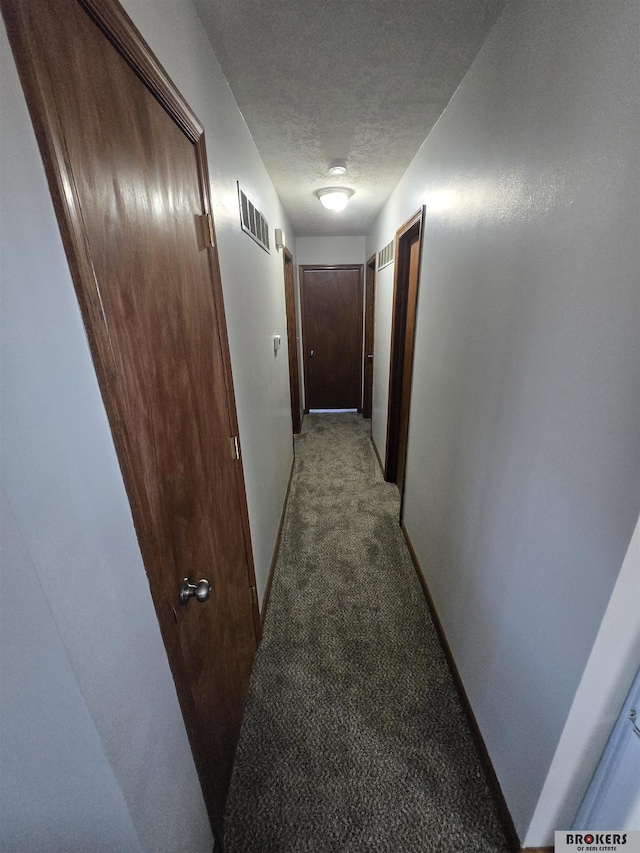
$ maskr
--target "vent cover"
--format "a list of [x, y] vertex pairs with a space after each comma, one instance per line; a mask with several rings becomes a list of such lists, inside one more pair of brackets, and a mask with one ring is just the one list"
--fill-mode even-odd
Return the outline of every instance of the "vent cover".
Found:
[[270, 254], [269, 229], [268, 223], [263, 215], [248, 198], [246, 194], [242, 191], [238, 181], [238, 192], [240, 212], [241, 229], [255, 240], [254, 241]]
[[394, 261], [394, 239], [383, 248], [383, 249], [378, 252], [378, 271], [390, 264]]

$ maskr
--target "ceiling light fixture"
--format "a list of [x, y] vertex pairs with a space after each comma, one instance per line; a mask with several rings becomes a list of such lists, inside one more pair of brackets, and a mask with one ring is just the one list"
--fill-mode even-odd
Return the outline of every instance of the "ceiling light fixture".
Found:
[[342, 187], [328, 187], [316, 191], [315, 194], [326, 209], [334, 211], [339, 211], [345, 208], [349, 200], [353, 196], [354, 191], [348, 188]]
[[329, 173], [334, 176], [338, 176], [346, 174], [347, 169], [345, 164], [340, 162], [336, 162], [329, 166]]

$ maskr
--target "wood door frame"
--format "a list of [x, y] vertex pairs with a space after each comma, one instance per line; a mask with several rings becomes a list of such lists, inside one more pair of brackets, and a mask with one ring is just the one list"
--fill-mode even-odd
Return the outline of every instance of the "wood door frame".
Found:
[[[307, 402], [308, 374], [308, 361], [307, 350], [304, 344], [304, 290], [303, 286], [304, 272], [308, 270], [319, 270], [323, 271], [338, 270], [357, 270], [359, 273], [359, 313], [362, 318], [363, 314], [363, 264], [337, 264], [333, 265], [313, 264], [299, 265], [299, 276], [302, 328], [304, 384], [305, 390], [305, 399], [304, 414], [309, 414], [309, 408]], [[364, 370], [363, 364], [364, 341], [364, 336], [360, 362], [361, 380], [361, 390]], [[360, 405], [356, 411], [362, 412], [362, 390], [360, 396]]]
[[[423, 245], [423, 224], [426, 208], [422, 207], [395, 232], [395, 260], [390, 361], [387, 430], [384, 479], [388, 482], [397, 482], [400, 438], [402, 431], [408, 431], [408, 425], [410, 406], [405, 419], [401, 418], [401, 406], [404, 393], [411, 393], [411, 385], [415, 336], [415, 319], [413, 324], [406, 323], [409, 313], [409, 287], [410, 245], [417, 235], [420, 242], [418, 265], [421, 265]], [[408, 377], [405, 372], [404, 356], [407, 340], [411, 351], [411, 362]], [[414, 318], [419, 286], [419, 269], [413, 314]], [[403, 495], [401, 495], [401, 519]]]
[[376, 294], [376, 266], [377, 252], [367, 261], [365, 269], [365, 303], [363, 369], [363, 395], [362, 412], [363, 418], [372, 419], [373, 389], [373, 379], [374, 373], [373, 356], [371, 360], [371, 369], [367, 372], [367, 364], [369, 357], [375, 354], [375, 316]]
[[[65, 136], [46, 69], [39, 58], [37, 47], [29, 37], [28, 12], [19, 0], [2, 0], [2, 11], [44, 166], [67, 259], [86, 331], [99, 386], [111, 429], [145, 569], [150, 578], [158, 576], [153, 535], [146, 528], [134, 471], [125, 449], [124, 428], [120, 422], [113, 384], [116, 376], [115, 359], [101, 303], [100, 289], [95, 274], [72, 169], [66, 153]], [[218, 255], [207, 239], [207, 219], [212, 213], [204, 129], [125, 11], [116, 0], [76, 0], [194, 145], [202, 206], [202, 245], [207, 246], [213, 299], [219, 327], [219, 344], [228, 404], [231, 436], [239, 436]], [[182, 654], [170, 607], [162, 607], [161, 593], [151, 585], [152, 598], [175, 684], [211, 824], [217, 836], [220, 831], [218, 809], [206, 772], [191, 735], [197, 728], [197, 713], [187, 677], [181, 666]], [[256, 584], [243, 466], [240, 460], [235, 468], [248, 573], [248, 590], [255, 590]], [[251, 595], [256, 645], [261, 639], [261, 623], [257, 595]]]
[[299, 434], [301, 430], [300, 384], [296, 310], [293, 256], [285, 246], [283, 252], [283, 265], [285, 296], [286, 320], [288, 343], [289, 372], [292, 424], [293, 434]]

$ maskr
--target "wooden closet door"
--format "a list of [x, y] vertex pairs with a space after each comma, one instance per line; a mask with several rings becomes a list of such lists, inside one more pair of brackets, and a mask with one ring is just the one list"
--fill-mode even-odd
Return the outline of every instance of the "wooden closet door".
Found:
[[331, 409], [361, 409], [362, 397], [363, 296], [362, 291], [362, 266], [320, 267], [301, 266], [301, 293], [305, 379], [306, 410], [322, 408]]

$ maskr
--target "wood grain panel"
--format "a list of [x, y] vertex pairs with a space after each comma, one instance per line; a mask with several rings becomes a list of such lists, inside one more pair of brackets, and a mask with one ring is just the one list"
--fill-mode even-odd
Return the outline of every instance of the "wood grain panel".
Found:
[[298, 435], [301, 431], [300, 379], [299, 373], [298, 344], [294, 279], [293, 258], [290, 252], [285, 248], [283, 254], [286, 317], [289, 365], [289, 376], [292, 422], [293, 433]]
[[401, 497], [401, 519], [406, 460], [415, 332], [415, 322], [421, 257], [423, 208], [396, 231], [394, 281], [387, 430], [385, 461], [385, 480], [398, 484]]
[[301, 266], [301, 289], [306, 405], [307, 410], [319, 408], [335, 409], [348, 408], [361, 410], [362, 392], [363, 299], [362, 288], [362, 265], [345, 265], [333, 267], [321, 267]]
[[107, 34], [110, 41], [122, 54], [129, 64], [140, 72], [145, 84], [191, 140], [196, 143], [204, 131], [199, 121], [170, 79], [162, 66], [136, 30], [130, 18], [120, 4], [109, 0], [78, 0], [85, 10]]
[[400, 493], [404, 494], [404, 485], [408, 436], [412, 378], [418, 286], [420, 251], [420, 232], [411, 237], [408, 244], [409, 261], [405, 335], [403, 348], [402, 383], [399, 419], [397, 475], [396, 480]]
[[376, 273], [376, 254], [367, 263], [365, 279], [365, 329], [364, 352], [364, 380], [363, 403], [363, 417], [368, 419], [372, 418], [374, 362], [375, 328]]

